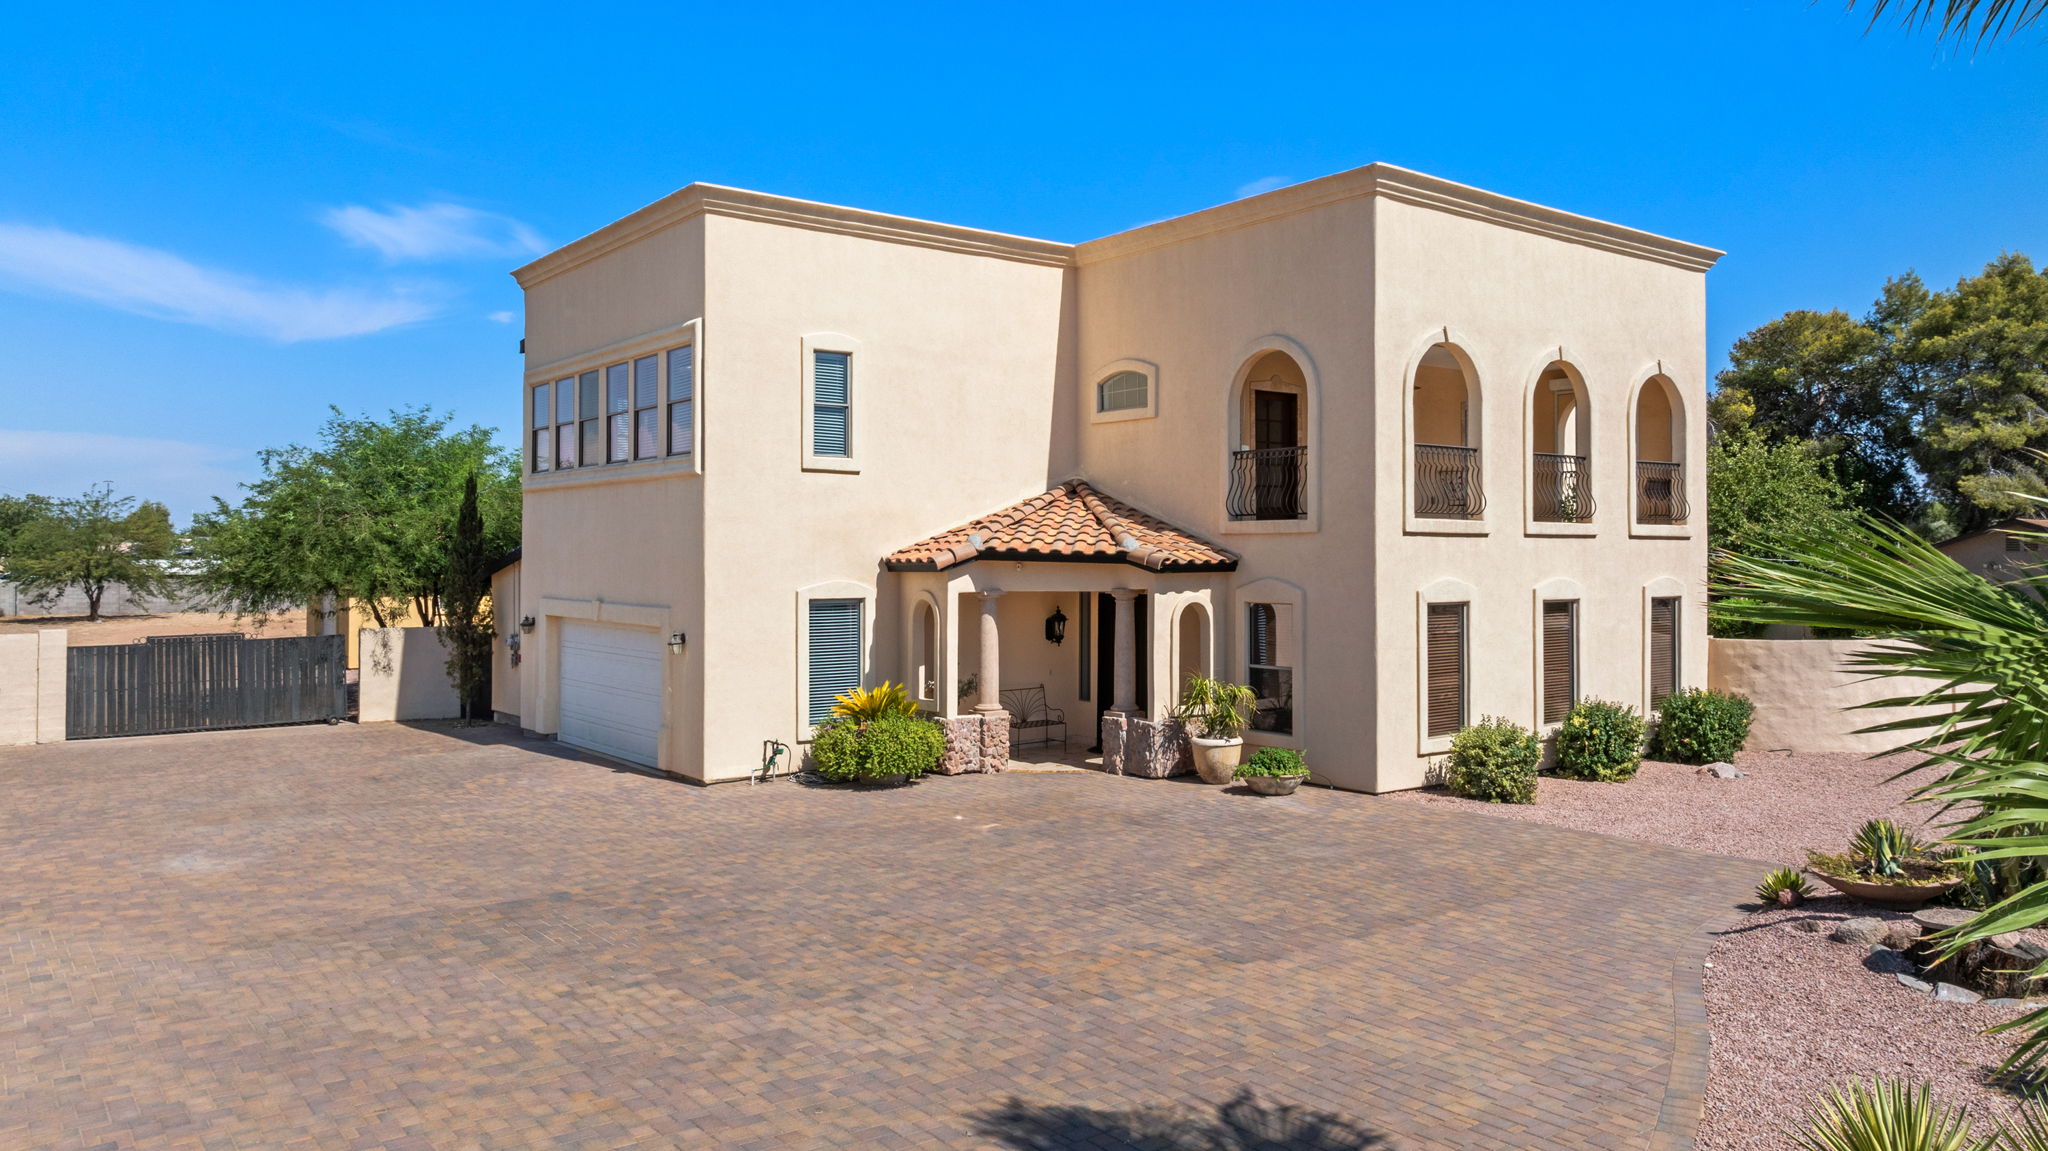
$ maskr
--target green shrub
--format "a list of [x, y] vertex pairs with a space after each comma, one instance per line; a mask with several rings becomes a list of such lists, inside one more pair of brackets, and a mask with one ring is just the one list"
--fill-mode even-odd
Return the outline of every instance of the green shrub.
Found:
[[1541, 744], [1532, 732], [1508, 719], [1488, 716], [1478, 724], [1464, 728], [1454, 736], [1444, 780], [1452, 794], [1487, 802], [1527, 804], [1535, 801], [1537, 770], [1541, 755]]
[[1556, 774], [1576, 779], [1605, 782], [1625, 781], [1635, 776], [1641, 761], [1646, 725], [1632, 707], [1591, 698], [1575, 703], [1556, 735]]
[[1754, 709], [1747, 697], [1697, 688], [1686, 688], [1666, 697], [1662, 703], [1656, 736], [1657, 753], [1664, 759], [1682, 763], [1697, 764], [1732, 760], [1746, 740]]
[[840, 782], [863, 782], [898, 774], [915, 779], [936, 767], [944, 755], [944, 735], [938, 725], [926, 719], [891, 714], [863, 724], [841, 719], [819, 726], [812, 747], [812, 765], [818, 776]]
[[1992, 1143], [1972, 1136], [1965, 1109], [1936, 1103], [1926, 1083], [1911, 1088], [1899, 1080], [1876, 1080], [1869, 1084], [1855, 1082], [1833, 1088], [1822, 1099], [1803, 1130], [1793, 1133], [1795, 1145], [1803, 1151], [1985, 1151]]
[[1292, 749], [1273, 747], [1262, 747], [1249, 760], [1236, 768], [1233, 774], [1235, 778], [1308, 776], [1310, 772], [1301, 753]]
[[1767, 873], [1756, 889], [1757, 899], [1766, 904], [1774, 904], [1788, 907], [1797, 906], [1812, 895], [1811, 887], [1800, 873], [1788, 867], [1782, 867]]

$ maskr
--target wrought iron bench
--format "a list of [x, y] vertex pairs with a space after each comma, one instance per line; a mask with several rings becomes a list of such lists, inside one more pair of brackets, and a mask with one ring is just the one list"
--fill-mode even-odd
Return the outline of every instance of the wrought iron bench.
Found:
[[1013, 746], [1021, 746], [1021, 734], [1027, 730], [1041, 730], [1045, 734], [1037, 742], [1048, 744], [1052, 742], [1051, 729], [1057, 727], [1061, 732], [1059, 741], [1064, 749], [1067, 742], [1066, 722], [1063, 709], [1048, 707], [1043, 684], [1001, 690], [999, 694], [1000, 702], [1010, 717], [1011, 741]]

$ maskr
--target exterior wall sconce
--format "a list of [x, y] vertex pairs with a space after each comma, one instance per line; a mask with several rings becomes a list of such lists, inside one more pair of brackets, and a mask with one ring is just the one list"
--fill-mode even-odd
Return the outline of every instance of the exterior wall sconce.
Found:
[[667, 642], [668, 648], [671, 654], [680, 656], [684, 653], [686, 645], [686, 637], [684, 633], [679, 632], [669, 635]]
[[519, 627], [522, 632], [529, 633], [533, 631], [536, 625], [536, 621], [534, 617], [529, 615], [522, 618], [519, 622]]
[[1063, 642], [1066, 628], [1067, 618], [1056, 604], [1053, 614], [1046, 619], [1045, 626], [1045, 637], [1050, 644], [1059, 645]]

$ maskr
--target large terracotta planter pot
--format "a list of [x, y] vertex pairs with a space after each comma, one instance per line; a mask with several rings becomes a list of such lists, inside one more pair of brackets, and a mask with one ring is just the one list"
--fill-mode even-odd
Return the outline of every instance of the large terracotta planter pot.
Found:
[[1243, 738], [1220, 740], [1190, 736], [1193, 762], [1200, 777], [1206, 784], [1227, 785], [1233, 782], [1234, 773], [1242, 758]]
[[1306, 777], [1301, 775], [1289, 776], [1250, 776], [1243, 780], [1246, 786], [1255, 793], [1267, 796], [1282, 796], [1292, 794]]
[[1962, 879], [1920, 884], [1893, 884], [1864, 882], [1840, 878], [1808, 867], [1808, 872], [1842, 893], [1863, 902], [1905, 910], [1914, 910], [1959, 885]]

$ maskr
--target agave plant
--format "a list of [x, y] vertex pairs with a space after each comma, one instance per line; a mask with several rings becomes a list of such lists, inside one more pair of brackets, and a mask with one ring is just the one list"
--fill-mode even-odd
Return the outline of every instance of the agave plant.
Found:
[[[1847, 629], [1870, 640], [1847, 659], [1848, 668], [1881, 679], [1906, 677], [1917, 681], [1909, 691], [1860, 706], [1911, 709], [1909, 714], [1863, 729], [1891, 733], [1924, 757], [1904, 774], [1928, 773], [1914, 797], [1954, 815], [1942, 846], [1964, 849], [1994, 874], [1988, 906], [1967, 923], [1936, 938], [1952, 953], [1995, 934], [2048, 924], [2048, 569], [2024, 568], [2006, 585], [1989, 583], [1902, 526], [1866, 520], [1826, 536], [1789, 540], [1776, 556], [1721, 555], [1716, 586], [1726, 613], [1749, 621]], [[2006, 1062], [2007, 1071], [2029, 1070], [2048, 1055], [2048, 1009], [2035, 1011], [1994, 1028], [2023, 1037]], [[2033, 973], [2048, 976], [2048, 963]]]
[[1804, 1151], [1993, 1151], [1995, 1140], [1975, 1137], [1969, 1127], [1967, 1109], [1936, 1104], [1926, 1083], [1911, 1088], [1899, 1080], [1878, 1080], [1867, 1084], [1855, 1082], [1833, 1088], [1820, 1097], [1819, 1104], [1803, 1130], [1793, 1133], [1794, 1143]]
[[1811, 887], [1799, 872], [1789, 867], [1780, 867], [1768, 873], [1756, 888], [1757, 898], [1764, 903], [1790, 907], [1799, 905], [1812, 895]]
[[835, 697], [837, 702], [832, 710], [834, 716], [850, 719], [857, 724], [868, 723], [887, 715], [914, 716], [917, 712], [917, 704], [907, 693], [904, 687], [885, 681], [881, 686], [870, 689], [858, 689]]

